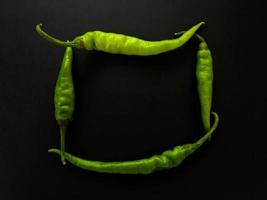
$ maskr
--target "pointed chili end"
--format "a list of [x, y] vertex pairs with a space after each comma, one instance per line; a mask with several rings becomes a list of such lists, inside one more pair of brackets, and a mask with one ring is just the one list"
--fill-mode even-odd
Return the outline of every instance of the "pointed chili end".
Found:
[[197, 27], [198, 30], [201, 26], [205, 25], [205, 22], [202, 21], [198, 23], [195, 27]]
[[66, 165], [65, 157], [61, 157], [61, 161], [63, 165]]
[[40, 23], [36, 25], [35, 28], [35, 29], [38, 34], [41, 30], [41, 26], [43, 26], [42, 23]]
[[[199, 29], [202, 25], [206, 24], [204, 23], [206, 22], [202, 21], [200, 22], [191, 28]], [[181, 31], [179, 32], [175, 32], [174, 34], [175, 36], [180, 35], [188, 31]]]

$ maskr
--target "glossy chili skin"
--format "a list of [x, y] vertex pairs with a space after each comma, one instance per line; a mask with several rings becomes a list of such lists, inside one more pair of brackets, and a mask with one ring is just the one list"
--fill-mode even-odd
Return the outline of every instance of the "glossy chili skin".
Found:
[[121, 34], [113, 33], [109, 33], [101, 31], [96, 31], [88, 32], [80, 36], [76, 37], [73, 41], [69, 41], [65, 42], [55, 38], [44, 32], [41, 28], [41, 24], [37, 25], [36, 28], [37, 33], [45, 39], [49, 41], [58, 45], [65, 46], [69, 46], [77, 48], [82, 48], [88, 50], [92, 50], [103, 51], [107, 53], [128, 55], [147, 56], [155, 55], [170, 51], [178, 48], [184, 45], [196, 32], [205, 22], [200, 22], [186, 31], [178, 38], [166, 40], [156, 41], [148, 41], [131, 36]]
[[58, 76], [57, 82], [56, 83], [54, 99], [55, 109], [55, 117], [59, 125], [61, 138], [61, 159], [63, 164], [65, 164], [64, 158], [65, 146], [65, 134], [67, 126], [69, 122], [72, 118], [73, 113], [75, 104], [75, 99], [73, 82], [72, 75], [72, 66], [73, 54], [72, 49], [71, 47], [67, 47], [66, 49]]
[[197, 55], [196, 75], [198, 84], [197, 84], [199, 96], [201, 107], [201, 115], [202, 121], [205, 131], [209, 131], [210, 129], [210, 120], [212, 101], [213, 69], [212, 57], [211, 52], [208, 48], [208, 46], [204, 39], [204, 38], [199, 35], [196, 36], [200, 39], [200, 43]]
[[[104, 173], [109, 173], [132, 174], [149, 174], [155, 171], [171, 168], [175, 167], [182, 163], [183, 160], [199, 148], [212, 134], [217, 127], [218, 126], [219, 118], [217, 114], [213, 112], [215, 119], [214, 123], [212, 127], [204, 136], [194, 143], [174, 147], [172, 150], [168, 150], [159, 155], [155, 155], [149, 158], [142, 159], [138, 160], [117, 162], [107, 162], [86, 160], [75, 156], [65, 152], [65, 156], [68, 161], [74, 165], [83, 169]], [[50, 149], [49, 152], [59, 154], [60, 156], [60, 149]]]

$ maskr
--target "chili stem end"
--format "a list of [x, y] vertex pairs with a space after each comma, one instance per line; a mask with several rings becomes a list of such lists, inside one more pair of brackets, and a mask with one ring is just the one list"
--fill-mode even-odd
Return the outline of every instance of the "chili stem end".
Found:
[[50, 42], [60, 46], [69, 47], [80, 48], [80, 44], [74, 41], [63, 41], [56, 38], [50, 35], [44, 31], [43, 31], [41, 27], [43, 26], [41, 22], [40, 24], [37, 24], [35, 28], [36, 31], [41, 37]]

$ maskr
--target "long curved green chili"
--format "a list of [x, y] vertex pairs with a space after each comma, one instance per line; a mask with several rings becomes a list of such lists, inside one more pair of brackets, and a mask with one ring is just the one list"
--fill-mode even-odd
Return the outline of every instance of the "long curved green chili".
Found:
[[183, 34], [179, 38], [166, 40], [156, 41], [148, 41], [144, 40], [134, 37], [121, 34], [112, 33], [108, 33], [100, 31], [96, 31], [88, 32], [83, 35], [77, 37], [72, 41], [63, 41], [55, 38], [51, 36], [45, 32], [41, 29], [42, 24], [36, 25], [36, 30], [39, 35], [45, 39], [51, 42], [61, 46], [68, 46], [78, 48], [83, 48], [87, 50], [96, 50], [114, 54], [135, 55], [144, 56], [155, 55], [176, 49], [184, 45], [196, 32], [205, 22], [200, 22], [191, 28]]
[[71, 47], [67, 47], [65, 51], [65, 52], [61, 66], [56, 84], [55, 91], [54, 99], [55, 109], [55, 117], [59, 125], [60, 130], [61, 144], [61, 160], [64, 165], [65, 163], [64, 157], [65, 149], [65, 134], [67, 126], [69, 122], [72, 118], [72, 116], [74, 109], [74, 89], [72, 75], [72, 64], [73, 54], [72, 49]]
[[[175, 167], [182, 163], [183, 160], [199, 148], [212, 134], [218, 125], [219, 119], [218, 115], [214, 111], [213, 114], [215, 118], [214, 123], [212, 127], [204, 136], [194, 143], [174, 147], [173, 150], [168, 150], [159, 155], [155, 155], [149, 158], [131, 161], [115, 162], [106, 162], [86, 160], [75, 156], [68, 153], [64, 153], [66, 158], [72, 164], [84, 169], [98, 172], [107, 173], [133, 174], [148, 174], [158, 170], [161, 170]], [[59, 154], [60, 156], [60, 150], [56, 149], [49, 149], [49, 152]]]

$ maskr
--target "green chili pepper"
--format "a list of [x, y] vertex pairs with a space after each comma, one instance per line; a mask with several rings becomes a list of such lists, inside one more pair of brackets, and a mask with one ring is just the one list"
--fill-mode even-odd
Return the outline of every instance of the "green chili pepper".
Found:
[[72, 116], [74, 109], [74, 89], [72, 77], [72, 64], [73, 54], [72, 49], [71, 47], [67, 47], [65, 51], [65, 52], [60, 70], [56, 84], [55, 91], [54, 101], [55, 105], [55, 117], [59, 125], [60, 130], [61, 142], [61, 159], [63, 164], [65, 164], [64, 158], [65, 148], [65, 134], [67, 126], [69, 122], [72, 118]]
[[[204, 38], [198, 34], [194, 34], [200, 41], [199, 48], [197, 53], [197, 57], [196, 74], [198, 85], [198, 90], [201, 107], [201, 114], [202, 122], [204, 129], [206, 132], [210, 130], [210, 118], [212, 102], [212, 95], [213, 73], [213, 61], [212, 57], [211, 52], [208, 48], [208, 46]], [[175, 35], [179, 35], [184, 33], [186, 31], [180, 31], [182, 32], [175, 33]]]
[[[64, 153], [66, 158], [72, 164], [84, 169], [99, 172], [109, 173], [132, 174], [148, 174], [158, 170], [161, 170], [178, 166], [183, 160], [199, 148], [212, 134], [218, 125], [219, 119], [218, 115], [214, 111], [213, 114], [215, 118], [214, 123], [211, 129], [201, 138], [193, 144], [188, 144], [177, 146], [172, 150], [168, 150], [159, 155], [155, 155], [149, 158], [131, 161], [115, 162], [106, 162], [86, 160], [75, 156], [68, 153]], [[56, 149], [49, 149], [49, 152], [59, 154], [60, 156], [60, 150]]]
[[199, 35], [195, 35], [199, 38], [200, 42], [199, 48], [197, 54], [198, 60], [197, 58], [196, 75], [198, 83], [198, 89], [201, 107], [201, 111], [202, 121], [205, 131], [211, 130], [210, 129], [210, 119], [212, 100], [212, 94], [213, 72], [213, 66], [211, 53], [206, 42], [205, 42], [204, 38]]
[[53, 37], [46, 33], [41, 29], [42, 24], [37, 24], [36, 29], [37, 33], [45, 39], [49, 41], [58, 45], [65, 46], [69, 46], [77, 48], [83, 48], [87, 50], [96, 50], [114, 54], [135, 55], [143, 56], [156, 55], [165, 52], [173, 50], [182, 46], [187, 42], [204, 23], [205, 22], [201, 22], [191, 28], [187, 31], [179, 38], [159, 41], [147, 41], [134, 37], [121, 34], [112, 33], [108, 33], [100, 31], [96, 31], [88, 32], [81, 36], [76, 37], [73, 41], [62, 41]]

